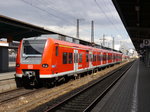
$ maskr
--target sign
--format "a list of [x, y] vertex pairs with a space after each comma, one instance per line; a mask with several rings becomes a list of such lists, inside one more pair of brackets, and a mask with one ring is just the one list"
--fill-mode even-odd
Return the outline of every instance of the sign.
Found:
[[150, 46], [150, 39], [144, 39], [143, 42], [143, 46]]

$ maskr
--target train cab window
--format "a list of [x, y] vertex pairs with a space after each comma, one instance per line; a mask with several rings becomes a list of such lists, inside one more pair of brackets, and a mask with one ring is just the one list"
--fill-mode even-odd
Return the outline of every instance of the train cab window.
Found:
[[56, 55], [57, 57], [59, 52], [58, 51], [58, 46], [56, 46]]
[[67, 64], [67, 54], [69, 53], [64, 52], [63, 55], [63, 64]]
[[79, 63], [82, 63], [82, 54], [79, 54]]
[[72, 53], [69, 53], [69, 64], [72, 64], [73, 60], [73, 56]]

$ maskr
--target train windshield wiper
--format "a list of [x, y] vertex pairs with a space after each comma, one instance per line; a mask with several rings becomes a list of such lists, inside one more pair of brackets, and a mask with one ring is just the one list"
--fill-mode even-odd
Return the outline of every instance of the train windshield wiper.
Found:
[[29, 58], [31, 56], [25, 56], [25, 59]]

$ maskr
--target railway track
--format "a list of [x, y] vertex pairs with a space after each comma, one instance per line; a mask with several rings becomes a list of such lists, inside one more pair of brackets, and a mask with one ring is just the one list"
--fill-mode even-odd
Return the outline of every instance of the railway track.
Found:
[[131, 62], [126, 65], [118, 70], [115, 71], [107, 75], [101, 79], [96, 81], [93, 85], [93, 83], [89, 85], [83, 89], [74, 94], [69, 97], [68, 97], [62, 101], [53, 105], [52, 105], [45, 110], [43, 111], [48, 112], [72, 112], [70, 111], [79, 112], [88, 112], [93, 109], [93, 108], [106, 94], [116, 83], [126, 72], [131, 66], [132, 66], [133, 62], [131, 64]]
[[6, 81], [11, 80], [15, 80], [15, 78], [9, 78], [7, 79], [1, 79], [0, 81]]
[[38, 91], [40, 91], [44, 88], [36, 89], [29, 89], [19, 88], [21, 89], [16, 89], [9, 91], [1, 93], [0, 94], [0, 105], [3, 104], [4, 104], [17, 99], [22, 96], [30, 95], [31, 94]]

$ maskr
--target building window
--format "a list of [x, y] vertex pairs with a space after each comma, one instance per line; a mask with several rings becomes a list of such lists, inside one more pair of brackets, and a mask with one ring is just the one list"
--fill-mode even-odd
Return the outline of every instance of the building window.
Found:
[[64, 52], [63, 55], [63, 64], [67, 64], [67, 54], [69, 53]]
[[69, 64], [72, 64], [73, 60], [73, 56], [72, 53], [69, 53]]

